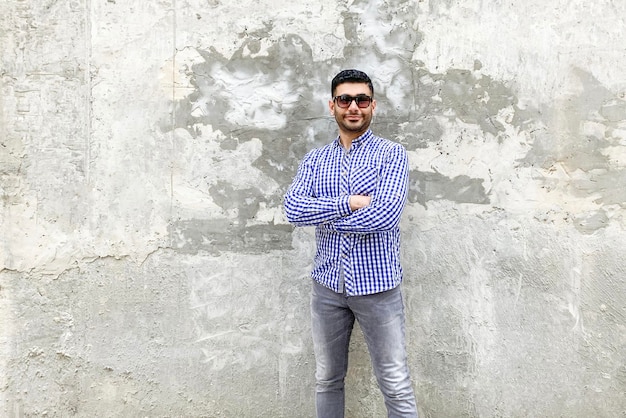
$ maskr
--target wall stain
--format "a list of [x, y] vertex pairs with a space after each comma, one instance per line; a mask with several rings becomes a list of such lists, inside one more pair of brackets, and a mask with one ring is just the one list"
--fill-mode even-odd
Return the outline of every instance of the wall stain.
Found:
[[612, 156], [612, 149], [623, 148], [624, 134], [626, 127], [626, 101], [623, 95], [618, 95], [605, 88], [592, 74], [580, 69], [573, 69], [573, 74], [582, 87], [580, 92], [566, 96], [561, 102], [549, 110], [543, 118], [546, 128], [536, 135], [533, 148], [523, 160], [523, 164], [541, 167], [549, 171], [558, 168], [564, 170], [568, 179], [556, 181], [547, 178], [542, 181], [549, 188], [562, 190], [566, 195], [577, 200], [589, 200], [595, 204], [598, 209], [582, 211], [572, 215], [573, 224], [581, 233], [590, 234], [609, 225], [608, 206], [618, 206], [622, 209], [626, 207], [626, 173], [624, 161], [619, 161], [619, 156]]

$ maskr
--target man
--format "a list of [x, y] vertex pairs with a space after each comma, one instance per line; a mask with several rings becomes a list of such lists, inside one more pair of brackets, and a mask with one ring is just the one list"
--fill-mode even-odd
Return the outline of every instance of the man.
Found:
[[355, 319], [358, 321], [368, 346], [374, 372], [383, 395], [389, 417], [417, 417], [416, 401], [411, 384], [405, 349], [403, 300], [399, 285], [402, 279], [402, 270], [399, 260], [400, 233], [399, 222], [407, 198], [408, 166], [406, 151], [400, 144], [375, 136], [369, 128], [376, 107], [372, 82], [366, 74], [357, 70], [343, 70], [332, 81], [329, 108], [337, 123], [339, 135], [332, 143], [307, 153], [300, 165], [296, 176], [285, 196], [285, 212], [289, 221], [297, 226], [315, 226], [317, 247], [312, 274], [313, 284], [311, 300], [312, 332], [316, 361], [316, 409], [318, 418], [344, 417], [344, 380], [347, 371], [349, 342]]

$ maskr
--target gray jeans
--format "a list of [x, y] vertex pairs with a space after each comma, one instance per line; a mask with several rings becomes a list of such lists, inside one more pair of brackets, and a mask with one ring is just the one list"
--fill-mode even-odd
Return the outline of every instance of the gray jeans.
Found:
[[406, 355], [404, 325], [404, 309], [400, 287], [384, 292], [370, 295], [349, 297], [335, 292], [313, 281], [311, 302], [312, 324], [312, 332], [316, 361], [316, 409], [318, 418], [343, 418], [345, 409], [344, 382], [348, 366], [348, 347], [355, 319], [358, 321], [368, 346], [374, 372], [380, 389], [383, 395], [389, 418], [404, 417], [417, 418], [416, 400], [411, 384]]

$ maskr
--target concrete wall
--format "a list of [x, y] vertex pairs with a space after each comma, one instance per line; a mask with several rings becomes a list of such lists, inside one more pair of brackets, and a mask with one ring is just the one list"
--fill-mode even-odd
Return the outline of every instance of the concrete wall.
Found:
[[[289, 227], [282, 212], [282, 196], [306, 150], [330, 141], [336, 131], [326, 108], [331, 77], [342, 68], [358, 67], [374, 77], [378, 104], [374, 132], [403, 143], [410, 153], [411, 177], [410, 200], [402, 221], [410, 363], [423, 417], [626, 417], [626, 262], [626, 5], [623, 1], [549, 0], [504, 1], [400, 0], [373, 1], [179, 0], [135, 1], [109, 0], [3, 0], [0, 4], [0, 367], [0, 415], [8, 417], [310, 417], [313, 412], [313, 359], [308, 320], [309, 271], [313, 249], [312, 230]], [[384, 417], [384, 408], [373, 379], [362, 335], [357, 331], [352, 345], [347, 416]]]

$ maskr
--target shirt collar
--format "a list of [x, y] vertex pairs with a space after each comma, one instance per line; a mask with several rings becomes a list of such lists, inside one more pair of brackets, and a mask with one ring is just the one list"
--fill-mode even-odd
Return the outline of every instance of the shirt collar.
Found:
[[[358, 146], [364, 143], [370, 138], [373, 136], [371, 129], [369, 129], [360, 136], [356, 138], [352, 141], [352, 145], [356, 145]], [[341, 146], [340, 138], [338, 134], [334, 142], [336, 146]]]

